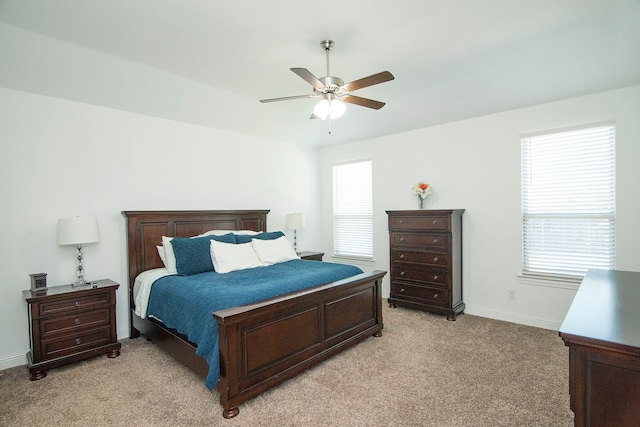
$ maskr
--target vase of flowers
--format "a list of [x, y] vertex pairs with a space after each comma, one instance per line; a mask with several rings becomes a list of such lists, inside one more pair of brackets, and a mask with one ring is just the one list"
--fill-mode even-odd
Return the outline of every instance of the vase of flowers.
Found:
[[419, 201], [419, 208], [422, 209], [424, 208], [424, 200], [430, 195], [432, 191], [432, 187], [430, 184], [423, 182], [418, 182], [413, 188], [413, 194], [417, 196]]

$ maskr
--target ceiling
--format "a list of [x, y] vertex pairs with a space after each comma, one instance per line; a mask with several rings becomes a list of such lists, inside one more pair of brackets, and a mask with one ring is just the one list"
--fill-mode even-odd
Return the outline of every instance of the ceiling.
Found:
[[[314, 2], [295, 0], [247, 1], [191, 0], [0, 0], [0, 22], [157, 69], [223, 91], [233, 107], [229, 113], [242, 120], [180, 116], [177, 120], [310, 146], [324, 146], [366, 139], [592, 93], [640, 84], [640, 0], [392, 0], [329, 0]], [[295, 67], [306, 68], [319, 77], [325, 76], [325, 56], [319, 42], [325, 38], [336, 41], [331, 54], [331, 73], [347, 82], [388, 69], [396, 80], [359, 90], [354, 94], [388, 103], [380, 111], [349, 105], [344, 117], [332, 121], [308, 120], [316, 100], [304, 99], [262, 104], [260, 99], [311, 93], [311, 86], [288, 69]], [[81, 102], [101, 104], [87, 91]], [[123, 99], [121, 109], [129, 109]]]

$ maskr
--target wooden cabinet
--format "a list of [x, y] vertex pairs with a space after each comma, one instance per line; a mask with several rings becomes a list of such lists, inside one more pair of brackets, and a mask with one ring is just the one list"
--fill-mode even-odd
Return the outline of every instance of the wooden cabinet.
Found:
[[81, 287], [68, 285], [45, 288], [35, 291], [27, 290], [22, 292], [28, 306], [30, 341], [30, 350], [27, 356], [31, 381], [45, 378], [47, 370], [91, 357], [107, 353], [109, 358], [117, 357], [120, 353], [121, 344], [117, 340], [115, 307], [116, 303], [115, 291], [120, 285], [110, 280], [100, 280]]
[[456, 316], [464, 311], [465, 305], [462, 299], [462, 216], [465, 209], [453, 210], [429, 210], [387, 211], [388, 216], [390, 247], [390, 278], [391, 282], [389, 302], [390, 307], [403, 306], [446, 315], [448, 320], [455, 320]]
[[583, 280], [558, 333], [569, 348], [569, 388], [571, 409], [574, 413], [574, 426], [579, 427], [623, 427], [640, 425], [640, 314], [638, 310], [640, 303], [640, 273], [625, 271], [589, 270]]

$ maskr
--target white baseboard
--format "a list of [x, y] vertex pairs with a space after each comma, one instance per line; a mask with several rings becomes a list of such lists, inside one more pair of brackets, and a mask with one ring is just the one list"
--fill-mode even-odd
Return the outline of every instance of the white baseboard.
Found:
[[465, 309], [465, 313], [478, 316], [520, 324], [557, 331], [560, 329], [562, 322], [558, 322], [537, 318], [510, 313], [491, 310], [466, 305]]
[[0, 370], [12, 368], [18, 366], [26, 366], [27, 362], [26, 355], [27, 351], [21, 354], [5, 357], [0, 360]]

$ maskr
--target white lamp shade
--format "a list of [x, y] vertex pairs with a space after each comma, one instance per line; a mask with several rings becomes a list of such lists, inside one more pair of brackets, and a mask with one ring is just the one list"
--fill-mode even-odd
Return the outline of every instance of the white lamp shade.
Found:
[[305, 228], [305, 219], [304, 214], [300, 213], [291, 213], [286, 215], [285, 225], [286, 229], [295, 230], [300, 230]]
[[74, 218], [58, 219], [58, 244], [62, 245], [79, 244], [90, 243], [99, 241], [99, 232], [97, 220], [95, 217], [78, 217]]

